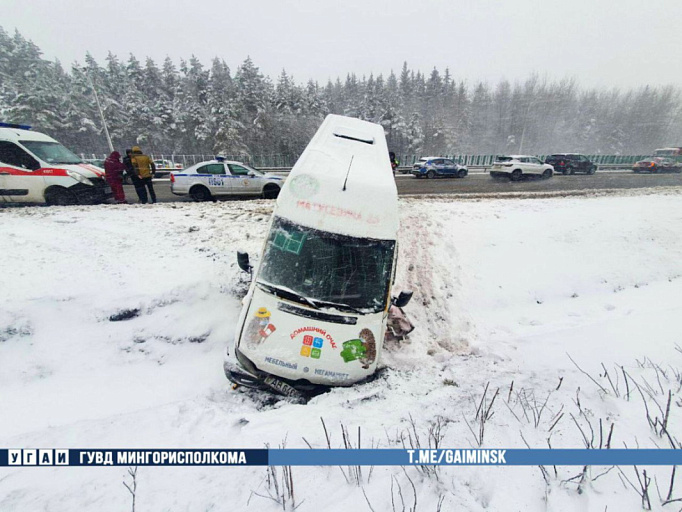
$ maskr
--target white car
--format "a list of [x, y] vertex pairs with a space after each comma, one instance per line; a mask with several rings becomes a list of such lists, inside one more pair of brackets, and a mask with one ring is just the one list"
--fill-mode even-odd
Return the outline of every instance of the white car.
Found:
[[0, 203], [32, 203], [54, 205], [97, 204], [109, 201], [112, 196], [112, 192], [104, 177], [104, 170], [85, 162], [54, 139], [42, 133], [33, 131], [30, 126], [5, 123], [0, 122]]
[[171, 172], [171, 193], [178, 195], [189, 195], [196, 201], [208, 201], [220, 196], [237, 195], [247, 195], [260, 196], [266, 199], [273, 199], [277, 197], [284, 182], [284, 178], [256, 170], [243, 163], [234, 161], [227, 161], [218, 157], [217, 159], [196, 164], [180, 172]]
[[182, 165], [174, 162], [170, 160], [162, 159], [153, 160], [157, 170], [182, 170]]
[[545, 163], [535, 156], [525, 155], [510, 155], [508, 156], [498, 156], [492, 166], [490, 172], [491, 177], [496, 178], [507, 178], [513, 181], [518, 181], [525, 175], [531, 175], [540, 176], [547, 179], [552, 177], [554, 172], [553, 166]]

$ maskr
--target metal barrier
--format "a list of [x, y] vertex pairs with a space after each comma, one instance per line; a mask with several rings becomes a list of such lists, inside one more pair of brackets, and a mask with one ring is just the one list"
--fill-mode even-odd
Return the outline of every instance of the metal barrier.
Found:
[[[293, 167], [299, 155], [272, 154], [268, 155], [243, 155], [221, 155], [226, 159], [245, 163], [259, 169], [287, 169]], [[154, 161], [162, 160], [168, 164], [162, 168], [185, 168], [204, 161], [214, 160], [215, 155], [207, 154], [161, 154], [153, 153], [149, 155]], [[649, 155], [584, 155], [597, 165], [631, 165], [637, 161], [652, 157]], [[438, 155], [438, 157], [450, 159], [461, 164], [469, 166], [487, 167], [492, 165], [498, 154], [476, 155], [450, 154], [452, 155]], [[401, 168], [410, 167], [420, 159], [422, 155], [402, 155], [397, 157]], [[107, 155], [97, 154], [81, 154], [82, 159], [97, 159], [102, 160], [106, 159]], [[543, 162], [548, 155], [537, 155]]]

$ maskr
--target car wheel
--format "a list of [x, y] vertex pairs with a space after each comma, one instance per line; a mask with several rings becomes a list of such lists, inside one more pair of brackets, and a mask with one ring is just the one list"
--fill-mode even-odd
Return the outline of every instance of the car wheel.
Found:
[[468, 173], [467, 170], [463, 169], [460, 169], [457, 173], [457, 177], [459, 178], [463, 178], [467, 176]]
[[594, 175], [596, 171], [596, 166], [591, 166], [588, 171], [587, 174], [590, 175]]
[[190, 195], [193, 200], [199, 202], [208, 201], [212, 200], [212, 196], [210, 192], [206, 187], [202, 186], [194, 186], [190, 191]]
[[542, 177], [543, 179], [547, 179], [551, 178], [553, 174], [552, 170], [548, 169], [547, 169], [543, 172]]
[[433, 170], [429, 170], [426, 175], [427, 179], [432, 179], [436, 178], [436, 172]]
[[57, 188], [47, 191], [45, 199], [47, 205], [54, 206], [59, 206], [74, 205], [78, 203], [76, 197], [69, 191], [63, 188]]
[[276, 185], [268, 185], [264, 187], [262, 195], [264, 200], [265, 199], [275, 199], [279, 196], [280, 188]]
[[520, 180], [522, 176], [522, 172], [520, 169], [516, 169], [511, 173], [510, 180], [513, 181], [518, 181]]

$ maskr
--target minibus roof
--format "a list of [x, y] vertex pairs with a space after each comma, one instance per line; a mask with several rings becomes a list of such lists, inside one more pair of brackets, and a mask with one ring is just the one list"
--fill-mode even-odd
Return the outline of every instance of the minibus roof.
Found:
[[350, 236], [387, 240], [396, 240], [399, 223], [396, 186], [389, 158], [383, 127], [377, 124], [337, 115], [328, 115], [292, 169], [277, 199], [275, 214], [307, 227]]

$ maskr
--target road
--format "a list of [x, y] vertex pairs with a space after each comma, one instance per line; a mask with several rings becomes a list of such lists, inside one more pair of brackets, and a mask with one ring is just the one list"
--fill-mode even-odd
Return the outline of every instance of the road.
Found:
[[[635, 174], [629, 171], [609, 171], [599, 172], [594, 175], [574, 175], [570, 176], [556, 175], [549, 180], [535, 179], [525, 179], [519, 182], [497, 181], [492, 179], [488, 173], [473, 172], [464, 179], [443, 178], [430, 180], [424, 179], [417, 179], [409, 175], [397, 175], [396, 180], [399, 195], [466, 194], [477, 194], [513, 192], [564, 192], [613, 189], [631, 189], [657, 187], [682, 187], [682, 174]], [[154, 181], [158, 202], [192, 201], [188, 198], [176, 196], [170, 192], [170, 183], [167, 178]], [[137, 202], [133, 186], [124, 186], [126, 197], [129, 202]]]

